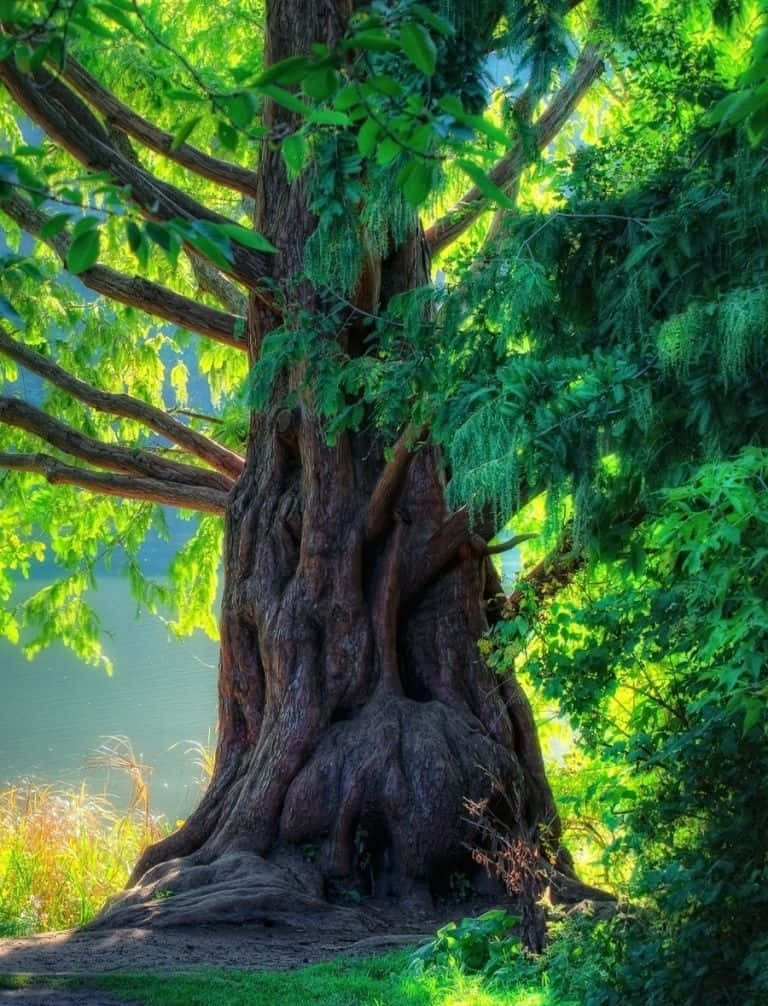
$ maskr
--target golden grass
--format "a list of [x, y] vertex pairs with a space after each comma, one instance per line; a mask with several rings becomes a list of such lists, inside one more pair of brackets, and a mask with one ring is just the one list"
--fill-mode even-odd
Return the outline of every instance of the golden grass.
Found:
[[151, 816], [143, 805], [122, 815], [107, 799], [89, 794], [84, 785], [78, 790], [63, 790], [24, 781], [0, 792], [0, 936], [20, 935], [81, 925], [92, 919], [107, 897], [124, 886], [141, 849], [167, 832], [166, 820]]

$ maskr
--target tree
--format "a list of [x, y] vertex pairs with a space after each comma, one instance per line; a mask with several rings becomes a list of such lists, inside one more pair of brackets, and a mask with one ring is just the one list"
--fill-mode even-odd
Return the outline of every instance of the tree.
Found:
[[[494, 678], [476, 649], [500, 591], [487, 542], [526, 501], [557, 481], [537, 447], [528, 464], [518, 434], [505, 451], [513, 470], [466, 462], [467, 435], [502, 450], [507, 426], [489, 427], [499, 363], [547, 378], [527, 343], [551, 336], [536, 317], [536, 268], [523, 281], [527, 313], [501, 324], [521, 289], [514, 259], [492, 251], [526, 168], [556, 136], [603, 70], [602, 40], [624, 23], [634, 5], [601, 3], [589, 15], [576, 3], [470, 3], [432, 4], [273, 3], [264, 13], [263, 66], [254, 42], [255, 14], [243, 4], [212, 12], [178, 2], [188, 37], [180, 54], [166, 3], [4, 3], [0, 79], [28, 139], [30, 119], [48, 135], [43, 147], [21, 142], [2, 159], [0, 211], [47, 246], [85, 287], [124, 308], [75, 310], [79, 297], [44, 257], [8, 256], [2, 313], [23, 336], [2, 331], [0, 353], [57, 389], [40, 406], [13, 394], [0, 399], [6, 447], [0, 463], [8, 472], [8, 513], [50, 528], [55, 548], [75, 565], [64, 596], [80, 596], [106, 540], [134, 552], [157, 518], [147, 506], [65, 509], [64, 528], [47, 511], [68, 487], [207, 513], [177, 572], [182, 607], [210, 601], [212, 577], [188, 581], [190, 563], [211, 571], [217, 519], [225, 517], [218, 749], [214, 777], [202, 802], [178, 831], [146, 852], [134, 873], [136, 884], [107, 914], [113, 921], [246, 919], [325, 910], [351, 891], [423, 904], [451, 870], [468, 869], [479, 833], [464, 808], [483, 805], [540, 861], [556, 889], [574, 882], [527, 701], [514, 677]], [[219, 388], [249, 371], [247, 415], [230, 398], [223, 418], [173, 415], [161, 405], [165, 369], [156, 356], [179, 337], [164, 330], [136, 339], [147, 314], [226, 346], [225, 352], [201, 341], [198, 357]], [[472, 226], [484, 236], [490, 207], [496, 210], [481, 257], [464, 265], [454, 294], [430, 286], [430, 259]], [[63, 611], [49, 594], [29, 611], [42, 622], [41, 644], [57, 634], [93, 654], [93, 637], [83, 633], [81, 601]], [[522, 86], [506, 90], [488, 114], [487, 55], [505, 43], [524, 69]], [[40, 551], [15, 531], [2, 542], [10, 569], [22, 567]], [[557, 362], [558, 382], [578, 396], [584, 362]], [[416, 211], [436, 192], [446, 209], [423, 231]], [[135, 588], [152, 605], [162, 599], [132, 563]], [[216, 155], [188, 143], [193, 133], [215, 130]], [[137, 109], [104, 85], [122, 72]], [[448, 508], [445, 476], [470, 505]], [[174, 363], [169, 376], [183, 399], [184, 364]], [[166, 131], [171, 106], [193, 112]], [[452, 205], [458, 175], [474, 183]], [[126, 242], [143, 276], [126, 273]], [[59, 286], [40, 303], [39, 282], [51, 279]], [[488, 294], [513, 292], [498, 312]], [[538, 445], [548, 434], [532, 417]]]
[[[258, 160], [256, 167], [216, 157], [186, 143], [202, 112], [168, 133], [109, 91], [81, 60], [110, 75], [93, 42], [153, 46], [154, 58], [169, 54], [165, 8], [130, 3], [5, 5], [1, 77], [7, 95], [58, 149], [52, 164], [28, 143], [4, 158], [1, 206], [5, 215], [49, 247], [85, 287], [118, 304], [164, 319], [246, 354], [252, 368], [251, 412], [244, 453], [161, 407], [163, 369], [134, 368], [127, 315], [115, 309], [115, 346], [103, 331], [55, 336], [25, 298], [23, 281], [3, 300], [5, 319], [28, 335], [0, 334], [2, 356], [57, 388], [42, 408], [12, 393], [0, 401], [7, 445], [0, 462], [7, 471], [33, 474], [5, 482], [39, 515], [50, 498], [38, 481], [226, 516], [218, 748], [214, 776], [204, 799], [179, 830], [147, 851], [133, 874], [137, 885], [112, 912], [112, 919], [234, 919], [315, 910], [322, 896], [337, 899], [350, 889], [385, 898], [424, 900], [452, 870], [469, 866], [472, 835], [464, 801], [497, 800], [503, 790], [515, 833], [570, 875], [527, 701], [514, 681], [496, 682], [477, 654], [476, 640], [486, 626], [483, 603], [497, 588], [483, 537], [470, 527], [466, 510], [446, 508], [442, 461], [424, 420], [403, 410], [383, 416], [338, 369], [392, 361], [393, 304], [428, 284], [430, 251], [414, 208], [427, 197], [449, 143], [465, 145], [468, 128], [497, 144], [502, 130], [478, 116], [486, 99], [480, 77], [504, 4], [457, 5], [452, 25], [434, 8], [409, 3], [354, 13], [352, 4], [268, 4], [264, 24], [264, 66], [248, 48], [236, 72], [242, 85], [225, 91], [189, 62], [198, 53], [172, 54], [173, 73], [186, 78], [187, 90], [165, 86], [167, 100], [208, 101], [220, 149]], [[531, 156], [552, 138], [602, 69], [598, 51], [589, 46], [542, 113], [490, 174], [468, 159], [463, 168], [476, 185], [430, 230], [433, 249], [441, 248], [514, 184]], [[195, 279], [206, 297], [198, 300], [157, 281], [149, 243], [190, 263], [171, 282]], [[45, 620], [41, 643], [58, 634], [85, 647], [73, 610], [50, 618], [51, 597], [31, 611]], [[113, 534], [133, 547], [152, 522], [141, 507], [127, 521], [110, 509]], [[120, 259], [113, 229], [121, 225], [146, 277], [130, 276], [99, 259]], [[204, 202], [177, 185], [168, 164], [209, 180]], [[53, 270], [20, 255], [6, 263], [21, 278], [48, 279]], [[551, 77], [541, 65], [524, 99], [534, 109]], [[240, 8], [222, 23], [243, 46]], [[77, 183], [56, 173], [76, 162]], [[170, 888], [179, 896], [158, 902], [155, 891]], [[539, 23], [522, 10], [519, 29]], [[415, 356], [400, 334], [400, 357]], [[69, 590], [89, 582], [84, 569]], [[96, 306], [99, 327], [110, 315]]]

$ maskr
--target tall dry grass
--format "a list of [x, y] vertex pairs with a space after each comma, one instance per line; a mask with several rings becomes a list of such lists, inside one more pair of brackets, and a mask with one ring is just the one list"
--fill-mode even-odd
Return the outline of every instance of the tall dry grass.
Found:
[[0, 791], [0, 936], [12, 936], [79, 926], [93, 918], [108, 896], [123, 887], [142, 849], [169, 831], [165, 819], [150, 813], [149, 767], [136, 758], [126, 737], [107, 737], [90, 762], [129, 776], [133, 790], [128, 809], [121, 812], [108, 798], [89, 793], [84, 784], [78, 789], [63, 789], [26, 780]]

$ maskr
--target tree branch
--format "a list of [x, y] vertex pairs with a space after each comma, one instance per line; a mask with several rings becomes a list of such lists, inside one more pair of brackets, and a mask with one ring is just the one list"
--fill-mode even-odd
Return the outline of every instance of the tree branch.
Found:
[[571, 583], [576, 574], [585, 566], [586, 558], [583, 553], [574, 550], [571, 535], [565, 535], [556, 548], [534, 566], [518, 580], [514, 590], [507, 598], [503, 608], [503, 617], [510, 618], [519, 614], [527, 593], [532, 592], [535, 599], [539, 602], [553, 595]]
[[[34, 76], [21, 74], [8, 59], [0, 61], [0, 79], [13, 99], [64, 149], [89, 170], [106, 172], [118, 183], [130, 189], [131, 198], [146, 216], [163, 221], [177, 219], [209, 221], [215, 223], [233, 224], [232, 220], [210, 210], [176, 187], [157, 178], [119, 152], [100, 123], [95, 118], [88, 107], [77, 95], [44, 69], [37, 70]], [[260, 279], [270, 274], [270, 261], [267, 255], [232, 242], [233, 261], [226, 271], [251, 288], [256, 289]]]
[[219, 473], [169, 460], [140, 449], [107, 444], [87, 436], [20, 399], [0, 397], [0, 423], [24, 430], [41, 439], [64, 453], [108, 470], [144, 476], [154, 479], [212, 489], [226, 495], [233, 484], [231, 480]]
[[75, 90], [84, 99], [103, 116], [108, 126], [114, 126], [146, 146], [188, 169], [221, 185], [249, 195], [255, 195], [258, 178], [256, 173], [240, 166], [214, 157], [188, 144], [184, 143], [173, 150], [173, 135], [155, 126], [117, 98], [73, 58], [68, 56], [61, 75]]
[[466, 507], [462, 507], [447, 518], [428, 541], [423, 555], [409, 572], [408, 582], [403, 592], [402, 604], [406, 604], [421, 593], [427, 586], [433, 582], [454, 559], [462, 545], [468, 544], [470, 540], [469, 514]]
[[400, 437], [395, 445], [392, 457], [382, 471], [371, 496], [366, 517], [366, 538], [370, 541], [377, 539], [388, 527], [392, 519], [394, 508], [403, 490], [411, 462], [420, 448], [420, 442], [428, 435], [425, 427], [415, 435], [412, 428], [408, 427]]
[[191, 429], [162, 410], [128, 395], [105, 392], [77, 378], [41, 354], [19, 343], [0, 327], [0, 353], [59, 387], [73, 397], [103, 412], [137, 421], [148, 427], [203, 461], [232, 480], [239, 476], [244, 466], [244, 458], [202, 434]]
[[524, 534], [516, 535], [511, 538], [493, 546], [483, 546], [481, 554], [485, 556], [490, 556], [503, 553], [515, 548], [525, 541], [538, 537], [538, 533], [526, 533]]
[[[238, 332], [245, 330], [245, 319], [207, 306], [139, 276], [129, 276], [102, 265], [95, 265], [76, 276], [86, 287], [115, 301], [138, 308], [148, 313], [242, 350], [248, 349], [246, 341]], [[51, 216], [34, 208], [30, 202], [15, 192], [0, 198], [0, 209], [29, 233], [43, 240], [54, 250], [65, 266], [72, 240], [63, 232], [42, 238], [40, 232]]]
[[70, 466], [44, 453], [28, 454], [0, 453], [0, 468], [41, 474], [51, 484], [71, 484], [95, 493], [112, 495], [127, 499], [141, 500], [222, 515], [226, 512], [227, 494], [214, 489], [166, 482], [160, 480], [99, 473]]
[[[188, 249], [185, 249], [194, 275], [201, 290], [209, 294], [215, 298], [237, 317], [244, 319], [247, 313], [248, 302], [247, 297], [214, 266], [197, 254]], [[243, 348], [248, 348], [244, 341]]]
[[[588, 43], [582, 52], [572, 75], [555, 96], [547, 109], [534, 124], [530, 143], [517, 142], [489, 173], [489, 178], [503, 190], [515, 182], [531, 160], [529, 150], [532, 144], [539, 152], [556, 136], [593, 83], [603, 73], [603, 61], [596, 46]], [[489, 205], [488, 199], [478, 187], [474, 186], [440, 218], [426, 229], [425, 236], [431, 254], [435, 255], [458, 237]]]

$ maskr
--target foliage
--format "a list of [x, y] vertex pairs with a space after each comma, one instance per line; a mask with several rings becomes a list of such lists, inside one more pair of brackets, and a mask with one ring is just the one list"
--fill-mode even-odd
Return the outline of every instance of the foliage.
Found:
[[433, 940], [412, 956], [414, 964], [422, 966], [449, 965], [468, 972], [479, 972], [487, 975], [492, 974], [498, 969], [500, 961], [508, 958], [510, 952], [522, 953], [520, 942], [509, 937], [510, 931], [520, 920], [501, 909], [494, 909], [472, 918], [463, 918], [460, 923], [450, 922], [439, 930]]
[[632, 852], [637, 860], [629, 891], [652, 911], [623, 947], [613, 978], [628, 1002], [716, 1003], [737, 992], [742, 1002], [760, 1002], [764, 996], [768, 910], [766, 899], [766, 813], [763, 784], [768, 768], [766, 701], [766, 555], [768, 524], [765, 496], [768, 453], [750, 446], [735, 459], [704, 466], [688, 484], [663, 492], [658, 513], [636, 532], [635, 540], [645, 557], [641, 573], [626, 564], [603, 571], [601, 590], [550, 607], [541, 626], [543, 650], [529, 661], [529, 669], [578, 726], [583, 740], [608, 760], [633, 767], [620, 790], [604, 794], [625, 823], [612, 852]]

